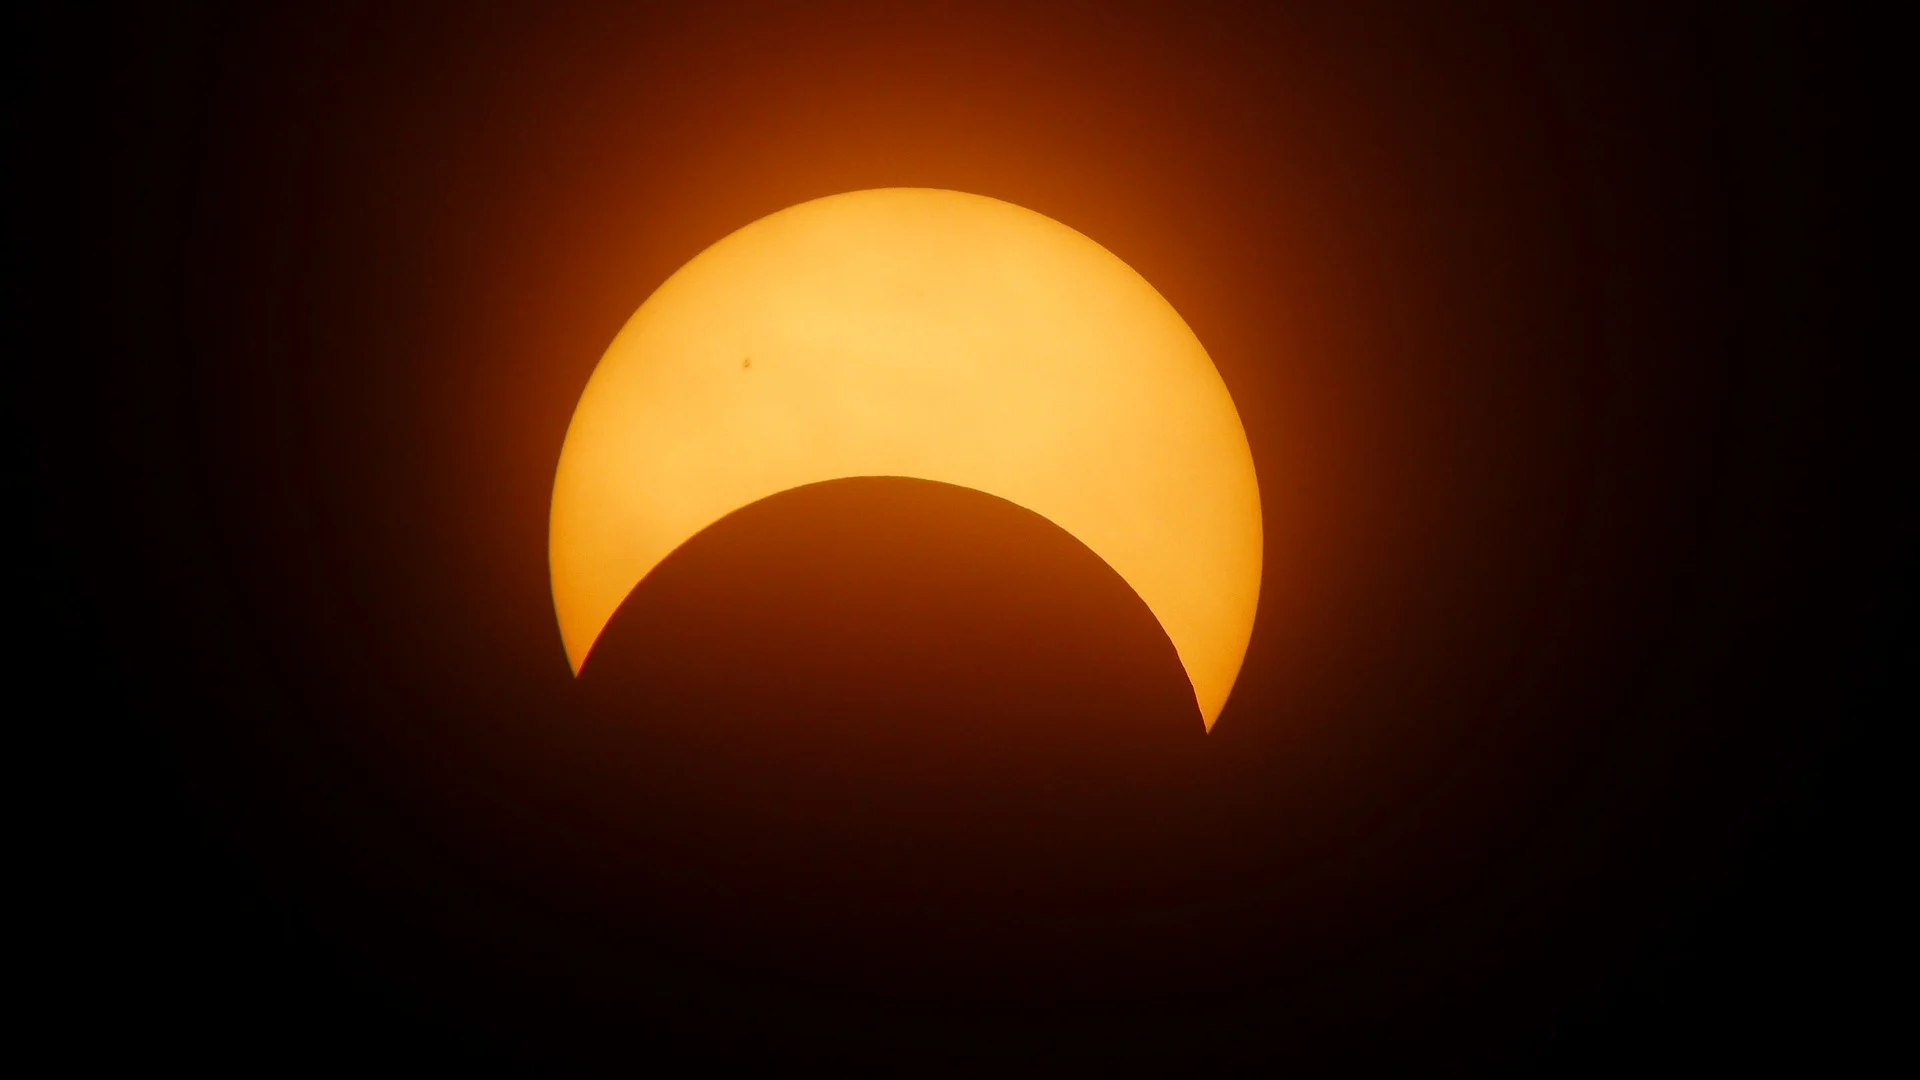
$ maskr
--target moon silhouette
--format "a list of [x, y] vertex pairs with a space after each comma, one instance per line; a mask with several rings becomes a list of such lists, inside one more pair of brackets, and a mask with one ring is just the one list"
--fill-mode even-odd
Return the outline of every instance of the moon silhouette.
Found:
[[579, 398], [560, 454], [551, 505], [549, 572], [565, 652], [577, 675], [606, 623], [635, 585], [676, 548], [735, 510], [794, 487], [857, 475], [912, 477], [962, 486], [1006, 499], [1053, 521], [1105, 561], [1144, 600], [1175, 648], [1209, 730], [1224, 706], [1244, 658], [1258, 599], [1262, 554], [1262, 516], [1250, 450], [1229, 391], [1194, 332], [1144, 278], [1093, 240], [1048, 217], [996, 199], [947, 190], [894, 188], [846, 193], [803, 203], [749, 224], [700, 253], [662, 284], [615, 337]]

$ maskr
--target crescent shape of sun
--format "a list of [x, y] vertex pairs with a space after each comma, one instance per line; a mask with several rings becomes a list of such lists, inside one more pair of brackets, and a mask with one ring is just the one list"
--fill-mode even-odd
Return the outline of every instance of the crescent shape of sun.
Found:
[[1149, 607], [1175, 647], [1208, 730], [1220, 714], [1241, 666], [1254, 620], [1262, 563], [1261, 514], [1251, 452], [1228, 389], [1194, 332], [1144, 278], [1093, 240], [1048, 217], [999, 200], [948, 190], [895, 188], [852, 192], [802, 203], [747, 225], [697, 255], [648, 297], [607, 349], [579, 399], [559, 457], [550, 516], [550, 569], [555, 607], [567, 655], [577, 675], [602, 629], [633, 588], [667, 555], [718, 519], [770, 495], [813, 482], [860, 476], [914, 477], [972, 488], [1012, 501], [1052, 521], [1109, 564]]

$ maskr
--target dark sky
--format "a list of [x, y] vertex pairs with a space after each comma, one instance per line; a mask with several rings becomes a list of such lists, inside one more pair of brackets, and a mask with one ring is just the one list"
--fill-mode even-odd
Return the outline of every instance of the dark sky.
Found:
[[[154, 1061], [487, 1062], [545, 1075], [660, 1062], [870, 1057], [892, 1066], [1077, 1056], [1425, 1074], [1798, 1063], [1826, 1067], [1874, 1032], [1868, 823], [1883, 804], [1852, 770], [1898, 672], [1912, 675], [1913, 484], [1898, 472], [1881, 330], [1887, 83], [1869, 48], [1882, 31], [1834, 5], [1344, 5], [1026, 4], [966, 5], [103, 6], [14, 16], [12, 417], [32, 635], [19, 712], [80, 738], [45, 809], [74, 961], [56, 998], [88, 1027], [87, 1049]], [[1170, 644], [1125, 585], [1076, 541], [1010, 503], [935, 484], [862, 480], [784, 493], [703, 533], [628, 599], [578, 684], [567, 672], [545, 579], [546, 500], [572, 404], [612, 334], [668, 273], [732, 229], [806, 198], [887, 184], [962, 188], [1042, 211], [1105, 244], [1158, 287], [1207, 344], [1241, 411], [1261, 483], [1268, 561], [1247, 665], [1213, 734], [1203, 736]]]

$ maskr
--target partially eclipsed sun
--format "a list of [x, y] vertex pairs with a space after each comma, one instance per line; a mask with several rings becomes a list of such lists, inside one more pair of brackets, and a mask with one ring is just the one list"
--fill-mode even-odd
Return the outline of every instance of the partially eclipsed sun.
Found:
[[1248, 444], [1230, 395], [1201, 343], [1167, 301], [1125, 263], [1081, 233], [1039, 214], [994, 199], [946, 190], [882, 188], [817, 199], [768, 216], [720, 240], [672, 275], [633, 315], [603, 356], [577, 404], [559, 459], [550, 518], [550, 572], [562, 639], [576, 675], [607, 621], [637, 583], [677, 547], [722, 517], [770, 495], [818, 481], [859, 476], [915, 477], [968, 487], [1010, 500], [1051, 520], [1107, 562], [1145, 601], [1174, 644], [1210, 730], [1240, 669], [1254, 619], [1262, 562], [1262, 517]]

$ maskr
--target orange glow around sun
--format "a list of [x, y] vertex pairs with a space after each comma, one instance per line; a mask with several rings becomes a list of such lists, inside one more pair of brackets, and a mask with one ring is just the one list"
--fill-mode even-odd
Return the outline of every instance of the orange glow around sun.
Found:
[[662, 284], [614, 338], [578, 401], [557, 466], [550, 517], [550, 568], [555, 607], [568, 658], [577, 674], [602, 629], [634, 586], [674, 549], [734, 510], [800, 485], [853, 476], [911, 476], [972, 488], [1012, 501], [1051, 520], [1107, 562], [1147, 604], [1176, 648], [1209, 729], [1221, 711], [1245, 656], [1261, 582], [1262, 524], [1251, 453], [1228, 389], [1195, 334], [1148, 282], [1100, 245], [1052, 219], [1001, 201], [952, 191], [898, 188], [854, 192], [804, 203], [754, 222], [709, 247]]

